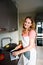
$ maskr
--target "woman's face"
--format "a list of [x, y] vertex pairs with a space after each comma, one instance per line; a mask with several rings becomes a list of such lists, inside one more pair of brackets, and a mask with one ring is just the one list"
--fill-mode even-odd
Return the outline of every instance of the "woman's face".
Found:
[[29, 29], [32, 24], [31, 22], [33, 22], [28, 18], [27, 18], [24, 23], [24, 25], [25, 29]]

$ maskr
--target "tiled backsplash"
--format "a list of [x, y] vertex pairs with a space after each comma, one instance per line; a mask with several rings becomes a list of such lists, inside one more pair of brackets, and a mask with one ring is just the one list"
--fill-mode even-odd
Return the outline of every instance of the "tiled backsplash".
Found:
[[[17, 43], [18, 44], [19, 37], [18, 36], [18, 31], [13, 31], [15, 32], [4, 33], [2, 34], [1, 32], [0, 37], [0, 48], [1, 46], [1, 39], [7, 37], [9, 37], [13, 40], [10, 42], [14, 43]], [[7, 43], [10, 41], [7, 40], [6, 44]]]

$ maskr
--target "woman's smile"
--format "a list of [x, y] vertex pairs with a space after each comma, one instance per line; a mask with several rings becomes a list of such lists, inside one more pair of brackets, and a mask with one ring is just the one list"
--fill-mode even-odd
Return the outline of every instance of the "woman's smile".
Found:
[[27, 30], [31, 25], [31, 21], [28, 17], [24, 23], [24, 26]]

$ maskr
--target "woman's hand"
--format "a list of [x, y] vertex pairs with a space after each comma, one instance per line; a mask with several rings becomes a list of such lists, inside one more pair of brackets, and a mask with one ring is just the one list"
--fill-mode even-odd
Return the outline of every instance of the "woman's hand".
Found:
[[16, 56], [20, 54], [19, 51], [16, 51], [11, 53], [13, 54], [11, 55]]

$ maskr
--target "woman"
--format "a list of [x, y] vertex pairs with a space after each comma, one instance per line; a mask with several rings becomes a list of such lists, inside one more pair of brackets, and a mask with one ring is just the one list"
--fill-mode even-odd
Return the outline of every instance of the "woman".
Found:
[[[19, 48], [23, 46], [23, 49], [20, 50], [12, 53], [12, 55], [16, 56], [16, 55], [20, 55], [21, 54], [21, 56], [18, 62], [18, 65], [36, 65], [36, 45], [35, 45], [35, 40], [36, 40], [36, 31], [35, 31], [35, 24], [34, 24], [35, 23], [34, 20], [32, 18], [28, 16], [28, 17], [26, 17], [24, 23], [23, 23], [23, 31], [22, 31], [22, 44], [19, 45], [14, 49], [17, 50]], [[29, 54], [27, 54], [28, 57], [26, 57], [24, 53], [26, 53], [29, 52], [30, 53], [30, 59], [28, 59], [29, 58], [29, 56], [28, 56]], [[30, 52], [29, 51], [30, 51]]]

